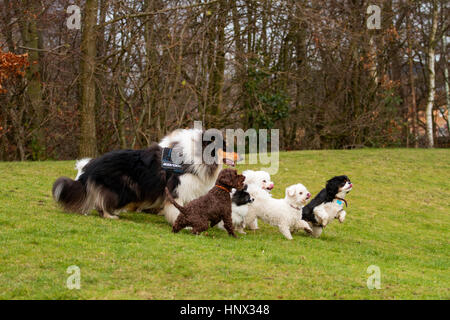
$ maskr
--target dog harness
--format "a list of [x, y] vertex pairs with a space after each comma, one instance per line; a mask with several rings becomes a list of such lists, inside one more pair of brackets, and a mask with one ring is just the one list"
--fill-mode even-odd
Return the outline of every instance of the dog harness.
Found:
[[339, 205], [343, 205], [344, 202], [346, 207], [349, 205], [347, 205], [347, 201], [346, 200], [342, 198], [336, 197], [335, 199], [337, 200], [337, 204]]
[[232, 191], [230, 190], [229, 190], [226, 188], [222, 186], [216, 184], [215, 186], [224, 190], [229, 193]]
[[[163, 148], [162, 154], [161, 165], [162, 169], [166, 170], [167, 171], [171, 171], [179, 174], [183, 174], [185, 172], [181, 163], [175, 163], [172, 158], [172, 154], [174, 150], [173, 148]], [[181, 155], [183, 153], [179, 150], [175, 150], [174, 155], [181, 159]]]

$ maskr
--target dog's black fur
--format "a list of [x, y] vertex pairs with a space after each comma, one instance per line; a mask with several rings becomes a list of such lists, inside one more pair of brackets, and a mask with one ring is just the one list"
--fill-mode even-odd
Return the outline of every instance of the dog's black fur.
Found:
[[[167, 186], [173, 190], [178, 185], [179, 181], [178, 176], [169, 171], [166, 171], [161, 168], [161, 156], [162, 148], [155, 143], [147, 149], [139, 150], [124, 150], [112, 151], [90, 161], [83, 169], [83, 173], [76, 182], [64, 176], [60, 178], [53, 184], [53, 194], [56, 201], [63, 205], [63, 207], [69, 211], [83, 213], [88, 212], [82, 212], [87, 196], [87, 189], [88, 185], [94, 186], [102, 189], [102, 196], [105, 201], [105, 209], [111, 213], [115, 210], [123, 207], [130, 203], [147, 201], [154, 202], [160, 197], [164, 195], [164, 188]], [[57, 188], [59, 188], [59, 194], [56, 194]]]
[[336, 195], [339, 191], [339, 188], [344, 186], [346, 182], [350, 182], [350, 179], [345, 175], [340, 176], [336, 176], [331, 179], [327, 181], [326, 187], [319, 192], [307, 205], [302, 208], [302, 219], [306, 221], [310, 222], [314, 224], [318, 224], [314, 214], [314, 208], [319, 205], [325, 202], [331, 202], [335, 199]]
[[235, 191], [232, 196], [232, 204], [233, 202], [236, 206], [240, 206], [245, 205], [254, 201], [255, 200], [251, 198], [250, 194], [246, 191], [248, 186], [246, 185], [245, 184], [244, 189]]
[[[165, 199], [165, 186], [173, 196], [177, 196], [174, 191], [180, 183], [179, 174], [161, 168], [162, 149], [157, 143], [153, 143], [149, 148], [141, 150], [124, 150], [112, 151], [90, 161], [83, 169], [83, 173], [77, 181], [65, 177], [61, 177], [55, 181], [52, 190], [53, 198], [68, 211], [87, 214], [92, 209], [97, 209], [102, 216], [114, 215], [114, 211], [134, 203], [153, 203], [159, 199]], [[214, 172], [218, 165], [216, 160], [214, 163], [207, 165], [212, 167], [210, 172]], [[195, 164], [183, 165], [185, 172], [191, 172], [190, 166]], [[214, 142], [202, 141], [202, 149]], [[225, 149], [225, 142], [223, 141], [221, 148]]]

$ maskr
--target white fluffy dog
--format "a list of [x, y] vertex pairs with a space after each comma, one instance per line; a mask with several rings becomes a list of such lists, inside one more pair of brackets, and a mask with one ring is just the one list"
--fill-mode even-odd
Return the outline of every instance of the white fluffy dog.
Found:
[[256, 185], [260, 187], [261, 189], [265, 190], [270, 191], [274, 188], [274, 184], [271, 180], [270, 174], [265, 171], [259, 171], [247, 170], [242, 173], [246, 177], [245, 182], [248, 185]]
[[249, 213], [255, 214], [265, 222], [274, 226], [278, 227], [280, 232], [288, 239], [292, 239], [291, 233], [302, 229], [309, 233], [312, 233], [312, 229], [306, 221], [302, 220], [302, 208], [311, 195], [305, 186], [301, 184], [297, 184], [286, 188], [284, 199], [273, 199], [270, 194], [260, 188], [259, 189], [249, 185], [248, 190], [250, 194], [256, 194], [254, 202], [249, 205]]
[[[271, 180], [270, 174], [264, 171], [259, 171], [247, 170], [242, 173], [246, 177], [245, 182], [249, 187], [248, 191], [254, 199], [258, 195], [260, 190], [264, 190], [266, 194], [270, 195], [269, 192], [274, 188], [274, 184]], [[256, 212], [250, 209], [245, 217], [244, 224], [248, 229], [254, 230], [258, 229], [257, 219]]]

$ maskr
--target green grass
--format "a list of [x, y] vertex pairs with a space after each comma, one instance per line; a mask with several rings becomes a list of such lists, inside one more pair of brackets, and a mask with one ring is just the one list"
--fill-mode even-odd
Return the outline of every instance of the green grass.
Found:
[[[326, 179], [338, 174], [347, 174], [355, 185], [348, 197], [347, 219], [344, 224], [333, 222], [317, 240], [300, 233], [294, 234], [294, 240], [288, 242], [274, 227], [260, 223], [261, 229], [235, 239], [220, 230], [209, 230], [208, 235], [194, 236], [185, 231], [174, 235], [163, 217], [139, 213], [127, 213], [115, 221], [100, 218], [95, 215], [85, 216], [63, 213], [50, 197], [53, 180], [62, 175], [75, 176], [74, 161], [9, 163], [0, 163], [0, 299], [302, 299], [449, 299], [450, 275], [449, 268], [450, 150], [379, 150], [366, 149], [349, 151], [308, 151], [281, 153], [279, 173], [273, 176], [276, 186], [273, 193], [275, 197], [283, 197], [286, 185], [302, 182], [314, 195], [322, 188]], [[66, 289], [67, 267], [75, 264], [81, 268], [81, 290]], [[368, 265], [378, 265], [381, 269], [381, 290], [369, 290], [366, 285]], [[241, 169], [260, 166], [240, 166]]]

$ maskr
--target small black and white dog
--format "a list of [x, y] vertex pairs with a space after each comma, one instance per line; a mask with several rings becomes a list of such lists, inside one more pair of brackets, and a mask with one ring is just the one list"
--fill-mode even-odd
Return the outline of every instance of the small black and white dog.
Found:
[[[245, 222], [245, 218], [248, 212], [248, 204], [252, 203], [255, 200], [251, 196], [247, 191], [248, 185], [246, 184], [242, 190], [237, 190], [233, 189], [231, 196], [232, 204], [232, 216], [233, 228], [237, 231], [242, 234], [246, 234], [244, 230]], [[225, 230], [222, 220], [217, 226], [221, 229]]]
[[352, 189], [353, 186], [350, 180], [345, 174], [341, 176], [336, 176], [327, 181], [326, 187], [320, 191], [318, 195], [309, 202], [302, 210], [302, 219], [307, 221], [313, 229], [312, 235], [316, 237], [320, 236], [324, 227], [334, 219], [338, 219], [342, 223], [345, 219], [346, 213], [343, 207], [347, 204], [345, 197]]

